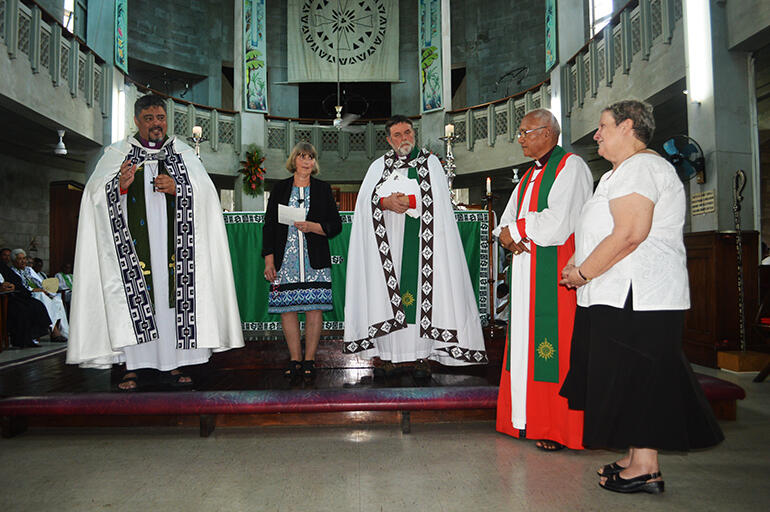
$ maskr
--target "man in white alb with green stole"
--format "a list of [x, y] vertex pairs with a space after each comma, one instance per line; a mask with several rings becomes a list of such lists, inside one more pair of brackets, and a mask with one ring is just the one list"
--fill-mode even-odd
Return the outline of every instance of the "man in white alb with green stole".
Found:
[[582, 449], [582, 411], [569, 411], [566, 399], [558, 394], [569, 367], [570, 347], [576, 303], [575, 291], [559, 285], [561, 271], [574, 253], [574, 228], [582, 207], [592, 193], [592, 178], [589, 168], [579, 156], [566, 152], [557, 144], [560, 132], [558, 122], [548, 110], [538, 109], [527, 114], [521, 121], [518, 137], [524, 155], [535, 160], [514, 190], [494, 234], [499, 237], [501, 244], [513, 253], [510, 269], [510, 320], [498, 397], [497, 430], [513, 436], [536, 439], [538, 448], [550, 451], [565, 447]]
[[393, 116], [386, 125], [386, 133], [392, 149], [370, 166], [359, 192], [351, 231], [347, 263], [344, 351], [382, 359], [384, 374], [391, 372], [395, 363], [416, 361], [415, 377], [422, 378], [430, 375], [429, 359], [445, 365], [461, 365], [487, 363], [487, 359], [477, 305], [451, 203], [446, 177], [437, 157], [426, 150], [415, 148], [412, 122], [404, 116]]
[[192, 148], [175, 138], [166, 136], [167, 125], [164, 99], [152, 94], [138, 99], [135, 106], [136, 135], [107, 147], [86, 187], [81, 204], [74, 269], [78, 285], [73, 289], [71, 313], [71, 333], [66, 362], [87, 367], [100, 367], [125, 362], [127, 373], [118, 387], [123, 391], [135, 391], [141, 382], [134, 370], [151, 369], [162, 371], [161, 379], [172, 387], [187, 387], [192, 381], [178, 368], [207, 362], [212, 352], [244, 346], [227, 238], [218, 196], [209, 176]]

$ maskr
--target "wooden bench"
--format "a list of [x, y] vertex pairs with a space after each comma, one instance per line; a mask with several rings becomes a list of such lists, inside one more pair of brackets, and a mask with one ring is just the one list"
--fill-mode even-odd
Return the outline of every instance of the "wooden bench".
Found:
[[170, 392], [125, 394], [119, 393], [62, 394], [31, 397], [12, 397], [0, 400], [0, 413], [3, 437], [11, 437], [26, 430], [26, 416], [93, 415], [135, 416], [148, 415], [192, 415], [200, 417], [200, 435], [207, 438], [214, 429], [216, 414], [311, 413], [361, 411], [400, 411], [402, 432], [409, 433], [411, 429], [410, 411], [422, 410], [492, 409], [496, 406], [497, 388], [490, 386], [469, 387], [371, 388], [303, 390], [219, 391]]
[[[58, 394], [30, 397], [11, 397], [0, 400], [0, 416], [2, 420], [2, 437], [11, 437], [26, 431], [28, 416], [136, 416], [159, 415], [199, 416], [201, 437], [207, 437], [213, 432], [217, 415], [233, 415], [275, 413], [316, 413], [366, 411], [399, 411], [402, 432], [409, 433], [411, 429], [410, 412], [419, 411], [495, 409], [497, 400], [497, 386], [469, 386], [463, 387], [375, 388], [300, 390], [216, 391], [137, 393], [102, 393]], [[739, 386], [717, 378], [695, 374], [718, 419], [736, 420], [736, 400], [745, 398], [745, 391]]]

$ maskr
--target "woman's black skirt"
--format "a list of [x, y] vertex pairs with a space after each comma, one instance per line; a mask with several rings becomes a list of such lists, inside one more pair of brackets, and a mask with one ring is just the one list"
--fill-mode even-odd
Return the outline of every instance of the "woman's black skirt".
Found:
[[682, 451], [713, 446], [723, 440], [724, 436], [681, 348], [684, 311], [633, 311], [630, 293], [623, 309], [600, 305], [577, 308], [571, 348], [570, 369], [560, 392], [568, 401], [570, 409], [584, 410], [585, 419], [583, 445], [588, 448], [626, 449], [630, 447]]

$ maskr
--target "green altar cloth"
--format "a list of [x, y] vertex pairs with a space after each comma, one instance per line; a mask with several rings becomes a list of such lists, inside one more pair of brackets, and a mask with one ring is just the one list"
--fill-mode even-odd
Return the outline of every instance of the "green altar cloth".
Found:
[[[265, 212], [225, 212], [224, 218], [228, 239], [241, 318], [245, 331], [281, 331], [280, 315], [267, 314], [267, 301], [270, 284], [264, 278], [264, 260], [260, 255]], [[481, 317], [485, 318], [489, 311], [487, 283], [489, 272], [488, 231], [488, 212], [476, 210], [454, 211]], [[324, 330], [344, 330], [345, 283], [348, 245], [353, 216], [353, 212], [340, 212], [343, 223], [342, 233], [329, 240], [332, 263], [332, 274], [333, 310], [324, 312]]]

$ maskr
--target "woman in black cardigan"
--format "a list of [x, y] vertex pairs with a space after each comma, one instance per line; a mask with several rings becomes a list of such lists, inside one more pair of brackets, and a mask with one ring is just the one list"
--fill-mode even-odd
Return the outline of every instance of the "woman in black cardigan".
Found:
[[[341, 232], [342, 224], [330, 185], [311, 176], [319, 172], [316, 149], [306, 141], [295, 146], [285, 166], [293, 176], [274, 185], [269, 198], [264, 225], [262, 255], [265, 259], [265, 278], [273, 284], [269, 295], [268, 312], [281, 314], [282, 326], [289, 350], [291, 360], [284, 373], [286, 377], [295, 378], [301, 374], [308, 381], [315, 376], [314, 358], [320, 337], [323, 310], [332, 310], [331, 261], [328, 239]], [[305, 210], [306, 220], [289, 225], [278, 223], [278, 204]], [[306, 338], [304, 361], [302, 357], [298, 312], [304, 312], [306, 317]]]

